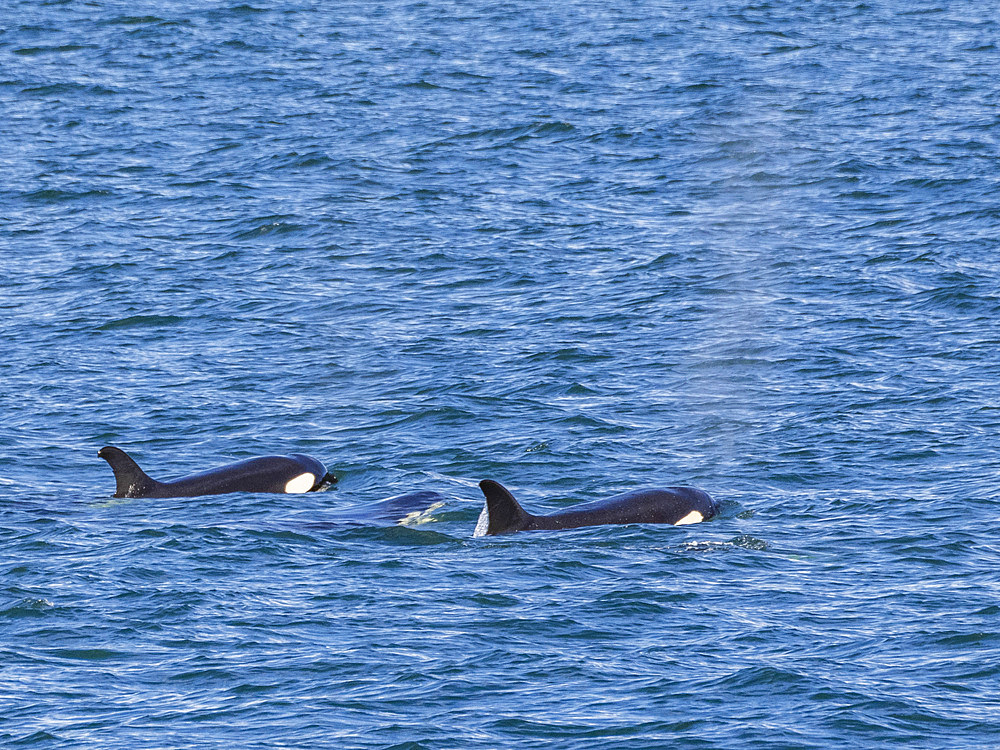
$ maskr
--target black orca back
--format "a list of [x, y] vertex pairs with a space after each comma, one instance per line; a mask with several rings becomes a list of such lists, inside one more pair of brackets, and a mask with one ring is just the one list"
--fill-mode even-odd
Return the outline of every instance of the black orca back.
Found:
[[503, 534], [526, 530], [557, 530], [608, 524], [654, 523], [677, 525], [688, 525], [712, 518], [718, 511], [718, 505], [706, 492], [690, 487], [655, 488], [635, 490], [592, 502], [580, 504], [548, 515], [534, 515], [526, 512], [503, 486], [493, 480], [483, 480], [479, 485], [486, 499], [485, 509], [475, 532], [476, 536]]
[[320, 490], [336, 481], [336, 477], [327, 471], [324, 465], [315, 458], [302, 454], [255, 457], [163, 483], [152, 479], [121, 449], [107, 445], [98, 454], [110, 464], [116, 479], [116, 497], [181, 497], [244, 492], [296, 493]]

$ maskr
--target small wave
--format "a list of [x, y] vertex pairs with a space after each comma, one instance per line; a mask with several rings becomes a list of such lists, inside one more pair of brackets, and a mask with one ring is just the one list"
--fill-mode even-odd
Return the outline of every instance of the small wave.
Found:
[[260, 225], [252, 229], [235, 233], [232, 238], [242, 240], [259, 238], [274, 234], [281, 235], [299, 232], [305, 230], [306, 226], [300, 224], [284, 222], [268, 222]]
[[11, 746], [22, 747], [28, 747], [33, 745], [48, 746], [55, 742], [61, 742], [63, 738], [43, 730], [39, 730], [31, 734], [15, 739], [11, 739]]
[[157, 16], [148, 15], [143, 16], [118, 16], [99, 23], [100, 25], [113, 26], [134, 26], [150, 24], [164, 23], [166, 20]]
[[65, 45], [26, 47], [13, 50], [13, 54], [21, 56], [35, 56], [44, 54], [57, 53], [72, 52], [89, 49], [98, 49], [97, 45], [87, 45], [67, 44]]
[[106, 331], [135, 328], [152, 328], [173, 326], [186, 320], [184, 317], [171, 315], [138, 315], [114, 320], [103, 324], [96, 329], [99, 331]]
[[223, 669], [217, 669], [209, 668], [189, 671], [172, 675], [168, 679], [172, 681], [187, 682], [199, 682], [217, 680], [227, 681], [234, 678], [233, 673]]
[[690, 541], [682, 544], [681, 548], [688, 551], [701, 552], [723, 552], [741, 549], [753, 551], [766, 551], [771, 547], [765, 540], [749, 535], [740, 535], [730, 540], [721, 542], [715, 541]]
[[1, 610], [0, 611], [0, 617], [14, 619], [18, 619], [28, 617], [37, 617], [52, 609], [55, 606], [53, 602], [44, 598], [25, 598]]
[[425, 529], [399, 525], [381, 527], [371, 526], [354, 526], [344, 525], [343, 530], [344, 535], [382, 543], [392, 546], [412, 547], [440, 545], [454, 543], [456, 539], [446, 534]]
[[79, 649], [64, 649], [54, 649], [48, 652], [49, 655], [61, 659], [80, 661], [109, 661], [129, 658], [133, 655], [123, 651], [101, 648]]
[[402, 88], [408, 88], [422, 90], [433, 90], [444, 89], [442, 87], [422, 79], [416, 81], [400, 84]]
[[100, 85], [96, 85], [75, 83], [60, 83], [37, 86], [30, 86], [23, 89], [21, 93], [48, 96], [62, 94], [116, 95], [117, 91]]
[[97, 197], [107, 197], [115, 195], [110, 191], [104, 190], [87, 190], [79, 191], [56, 189], [42, 189], [27, 194], [23, 196], [26, 200], [44, 203], [59, 203]]
[[546, 121], [512, 126], [503, 128], [495, 128], [474, 130], [454, 135], [440, 141], [426, 144], [423, 148], [432, 148], [443, 145], [464, 143], [470, 141], [485, 141], [478, 147], [487, 149], [494, 148], [505, 148], [522, 141], [538, 138], [567, 135], [575, 132], [576, 128], [572, 124], [560, 121]]
[[249, 16], [261, 14], [265, 14], [269, 11], [263, 8], [259, 8], [243, 3], [229, 8], [213, 9], [206, 14], [209, 18], [214, 20], [225, 19], [230, 16]]

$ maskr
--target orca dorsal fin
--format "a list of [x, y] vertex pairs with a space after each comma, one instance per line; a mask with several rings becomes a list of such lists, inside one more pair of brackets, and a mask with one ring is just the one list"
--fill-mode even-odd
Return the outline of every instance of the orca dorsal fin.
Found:
[[492, 480], [482, 480], [479, 485], [485, 497], [488, 521], [484, 535], [495, 535], [515, 532], [527, 528], [533, 518], [530, 514], [525, 511], [509, 491], [499, 483]]
[[99, 450], [98, 455], [109, 463], [113, 471], [116, 481], [116, 491], [113, 497], [142, 497], [147, 495], [157, 487], [158, 483], [147, 475], [127, 453], [117, 447], [107, 446]]

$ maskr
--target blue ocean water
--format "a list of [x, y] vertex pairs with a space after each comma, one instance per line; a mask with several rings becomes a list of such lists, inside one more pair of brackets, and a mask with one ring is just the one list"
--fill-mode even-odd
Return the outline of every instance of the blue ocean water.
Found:
[[[647, 3], [416, 2], [8, 0], [0, 17], [0, 744], [13, 747], [478, 748], [992, 748], [1000, 745], [1000, 525], [996, 437], [1000, 428], [1000, 16], [986, 1]], [[687, 527], [623, 526], [474, 538], [483, 477], [504, 482], [530, 510], [544, 513], [639, 486], [695, 484], [724, 503], [720, 518]], [[341, 481], [323, 494], [113, 500], [114, 479], [96, 450], [119, 444], [157, 478], [169, 478], [258, 454], [302, 451], [322, 459]], [[406, 524], [342, 521], [379, 499], [413, 490], [443, 492], [447, 505]]]

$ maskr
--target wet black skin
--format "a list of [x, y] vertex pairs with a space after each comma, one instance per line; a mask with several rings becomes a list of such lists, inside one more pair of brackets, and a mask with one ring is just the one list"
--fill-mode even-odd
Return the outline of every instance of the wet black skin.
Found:
[[595, 525], [644, 523], [675, 524], [693, 512], [699, 512], [705, 521], [718, 513], [718, 505], [706, 492], [690, 487], [676, 487], [634, 490], [597, 501], [577, 505], [549, 515], [533, 515], [525, 511], [506, 488], [493, 480], [483, 480], [479, 485], [485, 496], [488, 521], [486, 536], [533, 530], [562, 530]]
[[414, 516], [426, 513], [436, 506], [446, 504], [450, 498], [437, 492], [422, 490], [402, 494], [370, 503], [332, 510], [321, 514], [312, 513], [312, 521], [301, 526], [310, 530], [335, 529], [346, 525], [359, 525], [372, 526], [405, 523]]
[[101, 449], [98, 455], [109, 463], [114, 473], [116, 481], [115, 497], [143, 498], [186, 497], [237, 492], [284, 493], [287, 482], [305, 473], [311, 473], [316, 479], [309, 491], [320, 489], [336, 481], [319, 460], [303, 454], [256, 457], [166, 482], [157, 481], [148, 476], [127, 453], [116, 447], [108, 446]]

